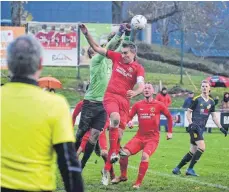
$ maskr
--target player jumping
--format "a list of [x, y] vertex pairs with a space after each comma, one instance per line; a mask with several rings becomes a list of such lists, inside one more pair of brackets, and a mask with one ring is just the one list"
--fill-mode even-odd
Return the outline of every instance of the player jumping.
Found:
[[[102, 157], [105, 163], [106, 163], [108, 155], [107, 144], [106, 132], [110, 123], [108, 118], [107, 120], [104, 128], [101, 132], [99, 136], [98, 142], [96, 144], [95, 148], [95, 152], [97, 155]], [[85, 152], [85, 148], [87, 143], [89, 140], [91, 132], [91, 130], [90, 130], [83, 136], [81, 144], [78, 150], [77, 151], [77, 156], [79, 159], [80, 154]], [[83, 101], [81, 101], [76, 104], [76, 105], [72, 115], [73, 127], [75, 124], [76, 118], [81, 111], [82, 109]], [[112, 167], [110, 171], [110, 178], [113, 179], [115, 178], [113, 167]]]

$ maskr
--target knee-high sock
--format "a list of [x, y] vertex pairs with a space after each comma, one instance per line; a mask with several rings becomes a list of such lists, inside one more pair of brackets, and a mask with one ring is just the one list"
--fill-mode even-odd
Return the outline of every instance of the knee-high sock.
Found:
[[177, 167], [180, 169], [185, 165], [192, 159], [193, 155], [191, 152], [188, 152], [183, 158], [180, 163], [179, 163]]
[[119, 164], [120, 163], [121, 177], [127, 177], [127, 173], [128, 161], [128, 157], [123, 157], [125, 158], [120, 158]]
[[110, 151], [109, 150], [108, 155], [104, 168], [106, 171], [110, 171], [112, 166], [111, 162], [110, 164], [110, 159], [112, 152]]
[[85, 149], [83, 157], [81, 161], [82, 170], [84, 168], [93, 151], [95, 146], [95, 144], [93, 144], [89, 141], [88, 141], [85, 147]]
[[196, 152], [193, 156], [189, 166], [189, 168], [193, 168], [194, 166], [200, 158], [204, 151], [198, 148]]
[[[110, 174], [113, 179], [115, 177], [114, 168], [113, 170], [113, 165], [111, 163]], [[103, 159], [106, 165], [107, 160], [107, 156], [102, 156]], [[110, 166], [110, 165], [109, 164], [109, 166]]]
[[117, 150], [118, 140], [119, 135], [118, 128], [112, 128], [114, 127], [110, 128], [109, 133], [110, 148], [110, 150], [108, 150], [112, 153], [110, 154], [115, 153], [116, 153]]
[[141, 184], [146, 173], [147, 172], [149, 163], [147, 162], [141, 162], [139, 168], [138, 177], [136, 183], [137, 184]]

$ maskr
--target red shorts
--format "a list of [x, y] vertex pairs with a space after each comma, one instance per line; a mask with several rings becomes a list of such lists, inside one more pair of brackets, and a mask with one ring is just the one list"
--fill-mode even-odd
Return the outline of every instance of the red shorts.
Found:
[[157, 138], [152, 138], [148, 139], [142, 138], [135, 136], [126, 144], [124, 148], [125, 148], [130, 151], [131, 154], [133, 155], [137, 153], [142, 150], [150, 156], [154, 153], [157, 148], [159, 143], [159, 139]]
[[124, 130], [126, 126], [129, 113], [129, 110], [130, 106], [129, 101], [125, 98], [121, 96], [115, 94], [107, 93], [106, 93], [104, 97], [104, 106], [109, 117], [112, 112], [118, 112], [120, 115], [120, 125], [119, 127]]

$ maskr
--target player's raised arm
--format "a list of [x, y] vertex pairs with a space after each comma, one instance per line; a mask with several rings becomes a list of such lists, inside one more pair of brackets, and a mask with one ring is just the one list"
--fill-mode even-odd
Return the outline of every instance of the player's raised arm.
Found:
[[228, 130], [227, 132], [226, 128], [223, 127], [218, 120], [217, 115], [216, 117], [216, 112], [214, 111], [215, 112], [211, 112], [212, 118], [214, 122], [217, 126], [219, 129], [220, 127], [220, 130], [225, 136], [226, 137], [228, 133]]
[[80, 24], [79, 27], [86, 38], [88, 42], [94, 51], [102, 55], [106, 56], [107, 50], [107, 49], [102, 47], [95, 42], [95, 41], [89, 33], [87, 28], [84, 24]]

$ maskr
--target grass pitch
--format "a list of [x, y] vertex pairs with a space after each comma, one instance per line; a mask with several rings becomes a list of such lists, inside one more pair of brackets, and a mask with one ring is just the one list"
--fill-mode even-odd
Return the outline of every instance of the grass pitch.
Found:
[[[193, 177], [185, 176], [185, 172], [187, 165], [182, 169], [182, 174], [179, 176], [172, 175], [171, 170], [177, 165], [181, 159], [189, 150], [189, 134], [184, 132], [184, 128], [175, 128], [172, 140], [166, 141], [166, 134], [162, 132], [159, 146], [156, 152], [151, 156], [149, 168], [142, 185], [138, 191], [151, 192], [207, 192], [220, 192], [229, 191], [229, 137], [225, 137], [216, 129], [214, 129], [212, 134], [207, 133], [205, 134], [206, 150], [198, 163], [196, 164], [195, 169], [196, 173], [200, 175], [200, 177]], [[133, 191], [132, 186], [137, 177], [139, 164], [141, 157], [141, 153], [129, 158], [128, 177], [128, 181], [115, 185], [103, 186], [101, 183], [101, 176], [100, 172], [104, 164], [102, 158], [97, 157], [95, 154], [91, 157], [83, 172], [83, 176], [85, 184], [85, 188], [87, 192], [95, 192], [116, 191], [120, 192]], [[132, 131], [126, 129], [122, 142], [123, 146], [135, 133], [137, 128]], [[62, 182], [58, 173], [57, 191], [64, 191]], [[114, 167], [116, 175], [119, 176], [119, 165], [117, 162]]]

